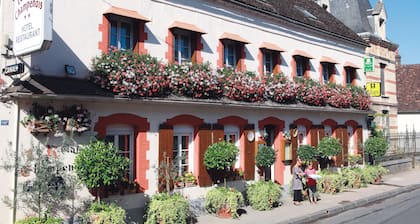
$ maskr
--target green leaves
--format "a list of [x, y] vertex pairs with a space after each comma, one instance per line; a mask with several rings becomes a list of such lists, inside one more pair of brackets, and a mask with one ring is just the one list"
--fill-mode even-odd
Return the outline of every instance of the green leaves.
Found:
[[123, 178], [127, 171], [130, 162], [128, 158], [121, 156], [118, 150], [110, 143], [106, 143], [102, 141], [94, 141], [83, 147], [75, 159], [75, 168], [78, 178], [89, 188], [97, 188], [101, 186], [108, 186], [112, 185]]
[[186, 224], [188, 219], [192, 215], [189, 208], [189, 200], [178, 194], [171, 195], [167, 193], [161, 193], [153, 196], [148, 207], [147, 212], [147, 219], [145, 223], [146, 224], [165, 223], [169, 223]]
[[376, 137], [371, 137], [366, 140], [364, 144], [364, 152], [372, 156], [375, 160], [385, 155], [389, 145], [388, 144], [386, 140], [382, 137], [378, 137], [374, 136]]
[[279, 185], [274, 183], [275, 182], [269, 181], [259, 181], [255, 183], [248, 185], [247, 190], [247, 197], [252, 208], [256, 209], [257, 210], [271, 210], [275, 205], [279, 203], [281, 195], [281, 189]]
[[213, 145], [209, 146], [205, 153], [204, 158], [204, 163], [207, 169], [212, 169], [214, 168], [218, 170], [223, 170], [228, 167], [232, 166], [236, 160], [239, 150], [234, 144], [223, 141], [215, 143]]
[[268, 146], [262, 145], [264, 146], [260, 146], [256, 155], [256, 164], [257, 166], [268, 167], [274, 164], [274, 163], [276, 159], [276, 153], [274, 149], [274, 148]]
[[309, 145], [303, 145], [299, 147], [297, 151], [298, 157], [305, 162], [308, 162], [316, 160], [317, 153], [314, 147]]
[[318, 145], [318, 155], [324, 158], [337, 155], [341, 152], [342, 148], [342, 147], [340, 143], [336, 138], [328, 137], [324, 137], [320, 142]]

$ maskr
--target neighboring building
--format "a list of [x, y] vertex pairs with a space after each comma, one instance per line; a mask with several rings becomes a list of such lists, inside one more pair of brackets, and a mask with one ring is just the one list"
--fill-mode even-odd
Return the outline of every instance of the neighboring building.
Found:
[[[298, 75], [325, 83], [330, 82], [345, 85], [365, 86], [366, 77], [362, 70], [367, 43], [354, 32], [312, 1], [296, 0], [267, 0], [263, 1], [241, 0], [196, 1], [182, 0], [114, 0], [102, 1], [62, 0], [54, 1], [53, 22], [53, 42], [48, 50], [32, 53], [26, 56], [13, 57], [10, 50], [1, 45], [0, 65], [4, 66], [22, 62], [25, 66], [25, 73], [15, 76], [15, 82], [2, 74], [1, 79], [5, 81], [1, 107], [0, 145], [7, 146], [13, 151], [29, 150], [35, 142], [61, 149], [63, 135], [34, 135], [20, 123], [29, 113], [33, 104], [50, 105], [57, 110], [77, 104], [90, 111], [91, 129], [80, 135], [73, 136], [74, 148], [66, 160], [65, 171], [73, 171], [72, 160], [78, 148], [95, 136], [115, 142], [132, 162], [128, 178], [138, 184], [140, 191], [150, 194], [157, 192], [159, 179], [156, 171], [165, 152], [171, 156], [182, 155], [189, 158], [176, 160], [184, 170], [191, 172], [197, 177], [199, 186], [209, 186], [210, 180], [203, 163], [203, 155], [208, 146], [221, 138], [235, 143], [240, 149], [239, 162], [234, 166], [242, 171], [246, 180], [258, 179], [255, 158], [258, 140], [264, 136], [277, 151], [277, 157], [273, 170], [273, 180], [281, 184], [288, 183], [291, 177], [290, 166], [296, 159], [296, 147], [301, 144], [317, 145], [320, 138], [326, 135], [338, 137], [343, 145], [343, 152], [337, 159], [337, 165], [341, 165], [348, 154], [362, 153], [360, 145], [367, 136], [366, 117], [369, 112], [352, 108], [317, 107], [300, 104], [288, 105], [272, 103], [249, 103], [230, 100], [205, 100], [186, 98], [129, 98], [119, 96], [86, 80], [91, 75], [92, 59], [108, 51], [111, 46], [123, 49], [131, 49], [138, 53], [147, 53], [166, 62], [185, 62], [202, 63], [208, 61], [215, 68], [230, 66], [242, 71], [256, 71], [261, 77], [270, 72], [283, 73], [291, 80]], [[371, 47], [369, 51], [374, 51], [377, 65], [384, 64], [387, 83], [385, 95], [374, 106], [390, 112], [391, 126], [394, 126], [395, 81], [393, 54], [394, 45], [373, 35], [364, 36], [370, 41]], [[6, 43], [6, 36], [13, 40], [13, 0], [1, 1], [2, 43]], [[14, 186], [14, 173], [5, 173], [0, 195], [7, 195]], [[0, 204], [0, 216], [4, 220], [12, 220], [10, 210]], [[283, 135], [290, 130], [292, 146], [288, 149]], [[379, 76], [368, 74], [369, 80], [376, 80]], [[381, 55], [384, 50], [388, 57]]]
[[395, 58], [398, 46], [387, 38], [386, 33], [387, 15], [384, 4], [381, 0], [379, 0], [373, 8], [370, 4], [369, 0], [329, 0], [327, 4], [325, 1], [316, 1], [322, 5], [332, 14], [355, 32], [361, 37], [368, 42], [370, 46], [366, 50], [366, 57], [373, 57], [374, 61], [374, 70], [371, 72], [365, 72], [366, 78], [366, 83], [376, 82], [380, 84], [380, 92], [378, 96], [371, 96], [372, 104], [371, 109], [376, 113], [371, 115], [374, 119], [377, 128], [384, 131], [386, 135], [398, 133], [397, 120], [397, 109], [398, 105], [396, 85], [397, 85]]
[[401, 58], [398, 54], [397, 57], [397, 76], [398, 118], [398, 133], [405, 133], [408, 131], [410, 134], [414, 131], [418, 133], [420, 130], [420, 64], [400, 64]]

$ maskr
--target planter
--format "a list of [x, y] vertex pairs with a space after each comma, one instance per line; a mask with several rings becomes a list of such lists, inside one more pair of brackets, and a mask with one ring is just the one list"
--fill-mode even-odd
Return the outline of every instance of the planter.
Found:
[[231, 209], [227, 207], [222, 207], [224, 208], [219, 209], [216, 214], [217, 214], [217, 217], [222, 218], [232, 218]]

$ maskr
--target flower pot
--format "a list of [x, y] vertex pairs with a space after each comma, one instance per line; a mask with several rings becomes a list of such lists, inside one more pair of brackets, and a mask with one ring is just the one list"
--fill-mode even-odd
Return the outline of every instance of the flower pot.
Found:
[[220, 218], [232, 218], [232, 214], [231, 213], [230, 208], [226, 207], [228, 206], [223, 206], [225, 207], [219, 209], [217, 213], [217, 216]]

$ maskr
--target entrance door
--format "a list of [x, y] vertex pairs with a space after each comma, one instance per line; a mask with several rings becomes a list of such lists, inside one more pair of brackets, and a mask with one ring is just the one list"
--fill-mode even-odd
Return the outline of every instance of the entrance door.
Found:
[[130, 159], [130, 163], [129, 170], [127, 174], [127, 176], [131, 182], [132, 181], [134, 180], [133, 163], [134, 154], [133, 145], [133, 129], [127, 126], [120, 126], [114, 125], [107, 128], [107, 130], [106, 141], [109, 142], [113, 143], [114, 147], [115, 147], [120, 150], [120, 154], [124, 156], [125, 157]]

